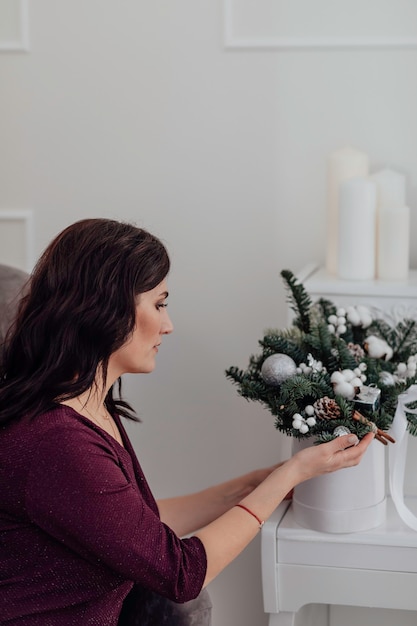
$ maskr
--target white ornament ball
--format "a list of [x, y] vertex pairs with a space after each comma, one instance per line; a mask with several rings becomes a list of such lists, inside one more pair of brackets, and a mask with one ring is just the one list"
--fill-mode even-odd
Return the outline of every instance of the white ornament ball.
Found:
[[355, 373], [351, 370], [349, 369], [345, 369], [341, 371], [344, 378], [344, 380], [349, 382], [355, 378]]
[[390, 372], [384, 371], [380, 373], [379, 378], [380, 382], [383, 384], [387, 386], [391, 386], [395, 385], [395, 378]]
[[307, 425], [310, 427], [316, 425], [316, 421], [315, 417], [308, 417], [306, 420]]
[[315, 410], [313, 406], [311, 405], [307, 405], [304, 410], [306, 415], [310, 416], [314, 416], [315, 414]]
[[333, 372], [330, 379], [332, 383], [336, 384], [346, 382], [346, 380], [342, 372], [340, 371], [336, 371], [334, 372]]
[[299, 429], [300, 433], [305, 434], [309, 431], [309, 428], [307, 424], [305, 423], [303, 423], [300, 427]]
[[261, 374], [264, 381], [273, 386], [278, 386], [283, 382], [293, 376], [297, 373], [297, 366], [293, 359], [287, 355], [283, 354], [273, 354], [264, 361], [261, 368]]
[[358, 387], [360, 388], [363, 384], [362, 380], [358, 377], [356, 377], [349, 381], [352, 386], [356, 388]]

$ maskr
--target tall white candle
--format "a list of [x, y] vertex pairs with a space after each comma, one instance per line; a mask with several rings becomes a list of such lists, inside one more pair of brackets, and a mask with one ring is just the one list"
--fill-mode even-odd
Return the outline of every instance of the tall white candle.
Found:
[[361, 280], [370, 280], [375, 278], [376, 234], [376, 184], [368, 178], [358, 177], [344, 181], [340, 185], [339, 191], [338, 248], [338, 274], [342, 279]]
[[369, 173], [369, 158], [367, 154], [351, 147], [346, 147], [332, 153], [328, 159], [327, 170], [327, 230], [326, 253], [326, 269], [331, 273], [336, 274], [338, 267], [338, 222], [339, 208], [338, 204], [340, 183], [354, 177], [366, 177]]
[[406, 280], [409, 272], [410, 240], [410, 209], [406, 206], [405, 191], [406, 186], [405, 176], [397, 172], [388, 169], [384, 169], [370, 176], [377, 186], [377, 266], [376, 271], [378, 279], [385, 280]]

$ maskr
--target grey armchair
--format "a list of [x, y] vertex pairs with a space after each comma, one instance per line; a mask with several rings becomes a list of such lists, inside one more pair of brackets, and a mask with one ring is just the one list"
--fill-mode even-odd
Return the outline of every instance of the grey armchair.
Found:
[[2, 343], [7, 330], [11, 323], [24, 287], [27, 282], [29, 275], [21, 270], [7, 265], [0, 264], [0, 343]]
[[211, 610], [212, 606], [209, 594], [206, 589], [203, 589], [199, 596], [195, 599], [183, 604], [177, 604], [150, 591], [139, 587], [134, 587], [126, 599], [123, 608], [122, 613], [119, 619], [118, 626], [211, 626]]

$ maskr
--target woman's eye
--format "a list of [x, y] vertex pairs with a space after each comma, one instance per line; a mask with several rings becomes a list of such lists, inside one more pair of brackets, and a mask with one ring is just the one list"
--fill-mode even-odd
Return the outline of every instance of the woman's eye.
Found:
[[156, 305], [157, 309], [159, 310], [167, 307], [169, 305], [166, 303], [160, 303]]

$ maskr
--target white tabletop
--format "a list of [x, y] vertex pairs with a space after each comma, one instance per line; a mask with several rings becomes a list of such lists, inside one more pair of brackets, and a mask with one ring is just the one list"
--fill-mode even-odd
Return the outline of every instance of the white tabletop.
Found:
[[330, 273], [324, 268], [312, 262], [296, 275], [304, 285], [309, 293], [316, 293], [332, 295], [342, 294], [352, 296], [377, 296], [395, 298], [417, 298], [417, 270], [414, 269], [409, 271], [408, 279], [403, 281], [369, 280], [347, 280]]
[[[402, 522], [395, 509], [392, 500], [388, 496], [387, 501], [387, 514], [386, 521], [381, 525], [371, 530], [340, 534], [332, 533], [324, 533], [301, 527], [295, 522], [291, 505], [288, 509], [277, 529], [277, 546], [279, 563], [295, 564], [374, 569], [389, 571], [417, 572], [417, 532], [411, 529]], [[412, 512], [417, 512], [417, 498], [409, 498], [405, 501]]]

